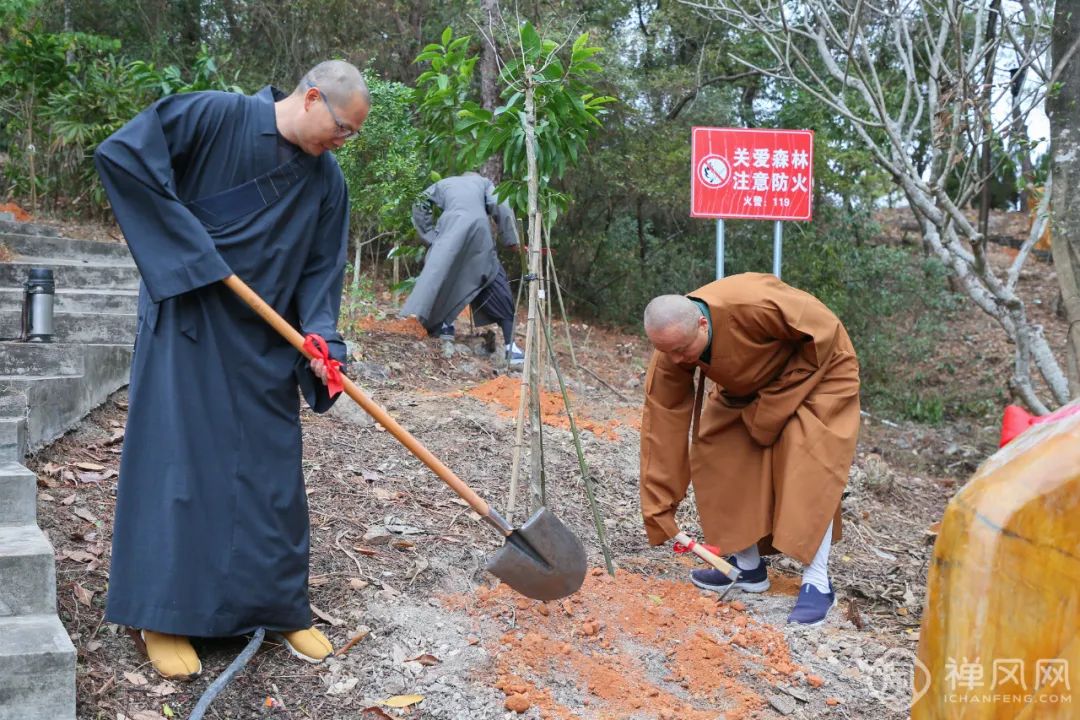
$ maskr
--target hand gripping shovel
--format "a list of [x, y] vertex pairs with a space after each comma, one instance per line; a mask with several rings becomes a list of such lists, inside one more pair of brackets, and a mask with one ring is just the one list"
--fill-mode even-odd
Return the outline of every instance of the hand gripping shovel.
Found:
[[[586, 558], [582, 543], [556, 516], [542, 507], [519, 529], [515, 529], [488, 504], [348, 378], [342, 376], [344, 391], [412, 453], [425, 464], [460, 496], [484, 519], [505, 537], [505, 545], [488, 561], [487, 570], [524, 596], [543, 601], [558, 599], [576, 592], [582, 585], [586, 570]], [[231, 275], [222, 281], [292, 345], [309, 359], [313, 356], [304, 348], [304, 338], [286, 321], [237, 276]]]

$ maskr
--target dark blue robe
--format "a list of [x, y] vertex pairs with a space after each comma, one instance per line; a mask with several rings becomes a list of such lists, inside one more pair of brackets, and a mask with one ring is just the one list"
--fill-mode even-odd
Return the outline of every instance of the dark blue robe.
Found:
[[[311, 626], [308, 592], [309, 520], [302, 473], [298, 386], [315, 412], [327, 411], [333, 402], [300, 355], [219, 281], [234, 272], [303, 333], [321, 333], [335, 358], [345, 360], [345, 345], [336, 330], [347, 245], [348, 209], [345, 181], [333, 155], [307, 156], [278, 137], [273, 102], [281, 94], [268, 86], [254, 96], [205, 92], [168, 97], [151, 106], [101, 144], [95, 155], [97, 168], [142, 277], [138, 323], [129, 394], [129, 414], [119, 479], [106, 619], [116, 624], [187, 636], [232, 636], [261, 627], [281, 631]], [[277, 174], [265, 175], [291, 156], [294, 161]], [[225, 196], [221, 193], [240, 186], [251, 192]]]

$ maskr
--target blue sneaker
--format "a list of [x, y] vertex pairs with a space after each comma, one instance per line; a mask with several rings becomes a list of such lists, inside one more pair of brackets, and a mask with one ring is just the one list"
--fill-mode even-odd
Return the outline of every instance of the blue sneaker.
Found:
[[830, 609], [836, 604], [836, 597], [834, 592], [823, 593], [811, 584], [807, 583], [801, 586], [800, 592], [795, 606], [788, 618], [788, 623], [796, 623], [811, 626], [819, 625], [824, 622]]
[[[738, 589], [746, 592], [757, 593], [765, 592], [771, 586], [768, 578], [766, 561], [762, 559], [756, 568], [749, 570], [740, 569], [740, 577], [735, 583], [733, 589]], [[691, 571], [691, 580], [694, 585], [702, 589], [722, 593], [728, 590], [731, 583], [730, 579], [718, 570], [710, 568]], [[734, 566], [738, 567], [734, 556], [728, 556], [727, 561]]]
[[508, 365], [513, 366], [520, 366], [524, 364], [525, 355], [523, 350], [514, 343], [504, 345], [505, 349], [505, 355]]

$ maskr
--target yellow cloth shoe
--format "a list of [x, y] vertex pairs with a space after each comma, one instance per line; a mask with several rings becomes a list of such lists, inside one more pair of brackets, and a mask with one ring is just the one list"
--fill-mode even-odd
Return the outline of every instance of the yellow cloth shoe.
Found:
[[164, 678], [172, 680], [192, 680], [202, 673], [202, 663], [187, 637], [165, 634], [144, 630], [141, 635], [148, 656], [155, 671]]
[[319, 630], [312, 628], [279, 633], [286, 647], [295, 657], [310, 663], [320, 663], [334, 652], [334, 648], [328, 639]]

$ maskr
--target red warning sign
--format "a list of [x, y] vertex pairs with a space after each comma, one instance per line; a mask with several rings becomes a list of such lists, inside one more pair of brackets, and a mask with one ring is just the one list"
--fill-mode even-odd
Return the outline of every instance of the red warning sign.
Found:
[[692, 131], [691, 216], [732, 219], [786, 220], [810, 220], [812, 215], [813, 130], [774, 130], [694, 127]]

